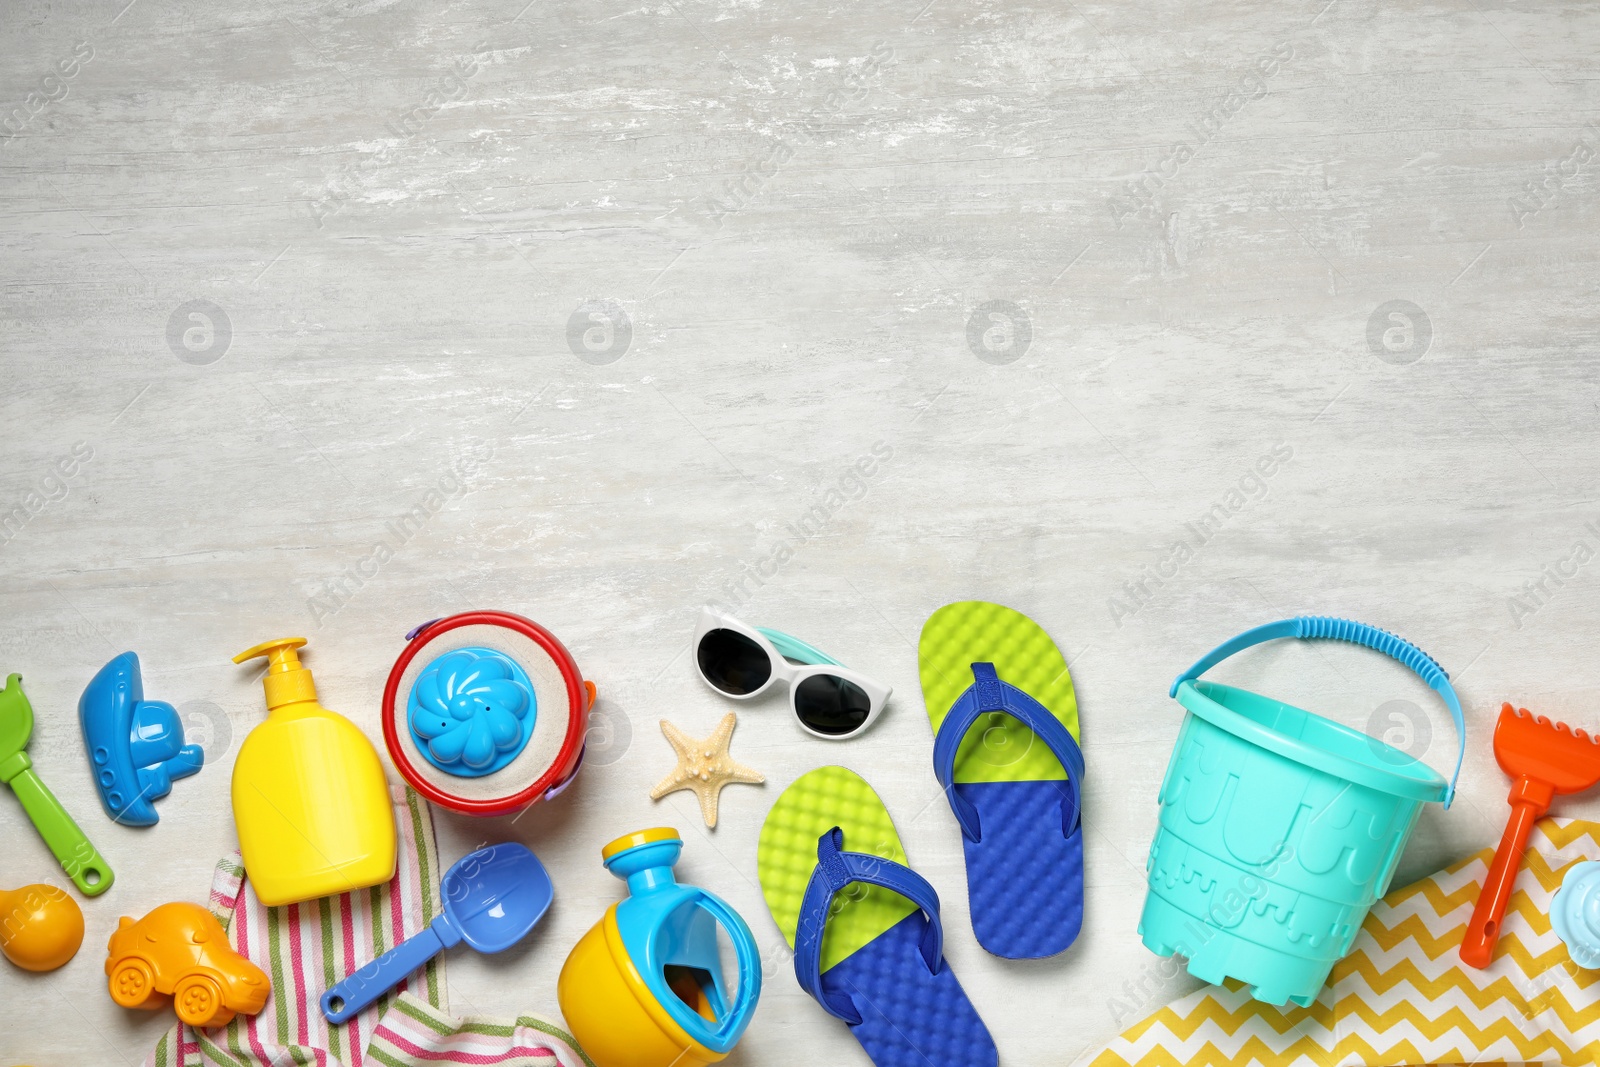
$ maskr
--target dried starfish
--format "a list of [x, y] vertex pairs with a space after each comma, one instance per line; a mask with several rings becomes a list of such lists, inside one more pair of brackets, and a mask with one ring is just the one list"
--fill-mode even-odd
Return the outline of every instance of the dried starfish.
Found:
[[731, 736], [737, 721], [734, 712], [728, 712], [710, 737], [702, 741], [691, 738], [670, 722], [662, 720], [660, 724], [664, 734], [677, 753], [679, 766], [651, 790], [651, 799], [657, 799], [685, 788], [697, 793], [706, 827], [714, 828], [717, 822], [718, 796], [724, 786], [733, 782], [759, 784], [764, 782], [764, 776], [732, 760], [729, 751]]

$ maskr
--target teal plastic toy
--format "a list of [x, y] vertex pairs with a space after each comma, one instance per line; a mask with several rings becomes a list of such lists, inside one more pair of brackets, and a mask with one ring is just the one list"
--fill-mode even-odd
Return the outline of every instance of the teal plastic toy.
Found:
[[1579, 967], [1592, 970], [1600, 969], [1600, 862], [1588, 861], [1576, 864], [1569, 869], [1551, 902], [1550, 917], [1552, 928], [1566, 947], [1573, 962]]
[[[1185, 955], [1191, 975], [1216, 985], [1234, 977], [1264, 1003], [1310, 1005], [1336, 962], [1347, 954], [1372, 904], [1385, 893], [1424, 803], [1452, 801], [1465, 747], [1463, 711], [1443, 669], [1420, 649], [1385, 631], [1349, 620], [1304, 616], [1256, 627], [1221, 645], [1179, 676], [1170, 691], [1187, 711], [1160, 793], [1160, 822], [1148, 860], [1148, 894], [1138, 929], [1145, 945], [1162, 956]], [[1407, 753], [1318, 715], [1251, 692], [1198, 678], [1208, 669], [1242, 649], [1283, 636], [1347, 641], [1383, 652], [1416, 672], [1447, 704], [1460, 737], [1455, 775], [1448, 781]]]

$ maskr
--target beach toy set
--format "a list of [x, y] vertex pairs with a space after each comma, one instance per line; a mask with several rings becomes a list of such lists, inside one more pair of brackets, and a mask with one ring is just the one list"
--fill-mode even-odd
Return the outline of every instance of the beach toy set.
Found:
[[[1186, 957], [1189, 973], [1217, 986], [1231, 980], [1262, 1005], [1312, 1005], [1385, 893], [1424, 807], [1451, 804], [1465, 753], [1465, 716], [1445, 670], [1414, 644], [1376, 627], [1337, 618], [1301, 616], [1255, 627], [1223, 643], [1180, 674], [1169, 690], [1185, 713], [1161, 789], [1138, 936], [1157, 955]], [[975, 942], [1001, 960], [1041, 959], [1069, 950], [1084, 929], [1084, 753], [1076, 692], [1064, 655], [1039, 624], [1005, 605], [966, 600], [937, 609], [921, 629], [917, 666], [930, 725], [932, 769], [963, 847], [968, 913]], [[763, 899], [792, 955], [796, 983], [855, 1038], [876, 1067], [999, 1063], [996, 1041], [944, 955], [948, 937], [938, 892], [915, 868], [887, 807], [863, 776], [844, 766], [820, 766], [790, 783], [766, 813], [755, 859]], [[416, 798], [471, 817], [517, 814], [560, 797], [580, 770], [596, 688], [550, 631], [515, 613], [476, 610], [426, 622], [408, 633], [384, 685], [380, 714], [386, 751]], [[555, 990], [566, 1023], [594, 1067], [697, 1067], [728, 1058], [751, 1025], [762, 991], [761, 949], [745, 920], [716, 894], [677, 879], [683, 839], [665, 827], [628, 833], [601, 848], [602, 863], [627, 889], [568, 953]], [[246, 878], [266, 910], [394, 891], [399, 849], [394, 803], [377, 748], [353, 722], [324, 707], [296, 636], [262, 642], [234, 661], [264, 660], [265, 718], [244, 738], [233, 771], [231, 799]], [[519, 843], [481, 846], [450, 866], [439, 883], [442, 911], [402, 940], [330, 961], [320, 986], [294, 983], [331, 1027], [353, 1026], [440, 953], [459, 947], [498, 954], [525, 940], [552, 907], [556, 885], [536, 855]], [[1340, 641], [1380, 652], [1409, 668], [1439, 695], [1457, 726], [1457, 763], [1449, 779], [1410, 755], [1313, 712], [1202, 677], [1233, 654], [1284, 638]], [[176, 901], [120, 923], [108, 942], [107, 989], [120, 1006], [173, 1011], [198, 1031], [263, 1011], [273, 991], [268, 975], [233, 948], [216, 916], [199, 905]], [[790, 635], [705, 611], [694, 634], [695, 669], [719, 695], [749, 701], [782, 685], [798, 725], [821, 740], [857, 739], [883, 712], [891, 690]], [[120, 827], [153, 827], [158, 802], [205, 763], [170, 703], [146, 699], [138, 656], [128, 651], [105, 664], [84, 690], [78, 709], [88, 766], [106, 815]], [[1512, 817], [1459, 945], [1462, 962], [1489, 967], [1531, 828], [1556, 798], [1600, 783], [1600, 742], [1506, 704], [1495, 735], [1495, 755], [1512, 780]], [[15, 674], [0, 691], [0, 772], [84, 895], [109, 889], [112, 871], [30, 768], [31, 707]], [[61, 889], [35, 884], [1, 896], [5, 956], [21, 969], [47, 971], [70, 962], [85, 936], [82, 909]], [[729, 755], [735, 715], [702, 740], [662, 721], [680, 764], [651, 795], [693, 789], [711, 828], [724, 785], [764, 781]], [[1574, 864], [1548, 902], [1550, 925], [1573, 969], [1600, 968], [1600, 861]]]
[[[125, 826], [151, 826], [159, 819], [152, 803], [170, 793], [173, 781], [197, 773], [204, 759], [200, 746], [186, 743], [176, 711], [164, 701], [145, 701], [138, 657], [129, 651], [108, 662], [93, 678], [80, 699], [79, 720], [94, 784], [107, 816]], [[0, 779], [10, 785], [28, 816], [76, 888], [90, 898], [107, 892], [114, 882], [114, 872], [76, 822], [34, 772], [25, 750], [34, 728], [34, 713], [19, 674], [11, 674], [0, 689]], [[83, 913], [76, 901], [58, 887], [38, 882], [13, 891], [0, 890], [0, 949], [11, 963], [27, 971], [52, 971], [67, 964], [81, 947], [85, 930]]]
[[[518, 812], [561, 795], [581, 767], [588, 714], [597, 692], [551, 632], [514, 613], [483, 611], [434, 620], [412, 630], [387, 680], [382, 711], [385, 740], [401, 776], [427, 800], [478, 817]], [[658, 1067], [713, 1063], [726, 1057], [750, 1024], [760, 993], [759, 948], [742, 918], [720, 898], [672, 876], [683, 843], [674, 830], [642, 831], [605, 847], [602, 858], [630, 891], [570, 954], [558, 995], [585, 1036], [597, 1067]], [[378, 752], [358, 726], [320, 703], [312, 673], [300, 660], [304, 637], [265, 641], [237, 655], [235, 663], [266, 660], [262, 679], [267, 715], [241, 743], [232, 776], [233, 813], [245, 874], [259, 907], [270, 911], [327, 900], [350, 910], [357, 894], [386, 892], [398, 869], [395, 812]], [[537, 857], [522, 844], [503, 842], [478, 849], [454, 863], [440, 881], [442, 913], [408, 939], [364, 961], [360, 952], [322, 989], [316, 1005], [331, 1027], [348, 1025], [440, 953], [461, 943], [483, 953], [503, 952], [530, 934], [554, 901], [554, 883]], [[217, 917], [196, 903], [163, 903], [141, 919], [124, 916], [108, 942], [104, 968], [110, 997], [122, 1007], [155, 1010], [171, 1006], [182, 1024], [203, 1031], [264, 1010], [273, 990], [267, 974], [232, 947]], [[87, 685], [78, 708], [90, 771], [107, 816], [122, 827], [152, 827], [160, 821], [155, 803], [204, 765], [204, 752], [186, 739], [172, 704], [146, 699], [138, 657], [129, 651], [108, 662]], [[85, 894], [110, 888], [111, 871], [32, 773], [23, 749], [32, 729], [32, 709], [14, 675], [0, 695], [0, 746], [14, 750], [0, 768]], [[52, 970], [71, 960], [84, 938], [83, 912], [68, 895], [48, 885], [34, 885], [1, 895], [5, 956], [24, 970]], [[724, 975], [718, 937], [734, 947], [736, 969]]]

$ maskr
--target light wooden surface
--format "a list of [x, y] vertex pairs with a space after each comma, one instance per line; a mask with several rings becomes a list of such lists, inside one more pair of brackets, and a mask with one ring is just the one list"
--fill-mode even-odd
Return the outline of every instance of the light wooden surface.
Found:
[[[1458, 677], [1471, 727], [1460, 803], [1423, 817], [1401, 875], [1417, 876], [1499, 837], [1505, 786], [1488, 741], [1500, 700], [1597, 725], [1595, 555], [1600, 548], [1596, 44], [1600, 13], [1554, 2], [1025, 4], [498, 0], [203, 3], [16, 1], [1, 20], [0, 236], [5, 373], [0, 509], [12, 509], [0, 548], [0, 669], [23, 672], [39, 716], [34, 763], [117, 869], [116, 887], [89, 903], [86, 947], [63, 972], [33, 977], [0, 965], [0, 1060], [46, 1065], [140, 1062], [170, 1019], [118, 1010], [104, 992], [103, 947], [117, 916], [205, 893], [215, 859], [235, 845], [226, 791], [237, 744], [263, 713], [259, 684], [228, 657], [264, 638], [305, 631], [323, 700], [377, 735], [380, 685], [413, 624], [470, 607], [519, 610], [555, 630], [602, 692], [594, 756], [568, 795], [516, 823], [438, 817], [445, 858], [504, 835], [533, 846], [556, 877], [558, 903], [529, 942], [499, 958], [450, 957], [450, 1004], [457, 1012], [557, 1014], [554, 979], [567, 950], [617, 894], [598, 847], [620, 831], [668, 821], [687, 836], [682, 875], [725, 896], [749, 919], [771, 962], [759, 1014], [730, 1066], [867, 1062], [852, 1039], [797, 989], [755, 882], [754, 844], [766, 806], [801, 771], [835, 761], [863, 771], [889, 803], [913, 862], [944, 898], [949, 958], [1012, 1064], [1066, 1064], [1186, 984], [1163, 978], [1135, 935], [1158, 783], [1180, 718], [1166, 686], [1194, 657], [1247, 626], [1301, 611], [1361, 618], [1417, 641]], [[971, 939], [958, 831], [936, 788], [914, 662], [919, 625], [942, 602], [1000, 600], [1039, 619], [1072, 659], [1087, 746], [1088, 921], [1078, 945], [1048, 962], [990, 959]], [[710, 598], [810, 640], [896, 688], [889, 712], [866, 739], [833, 747], [799, 732], [779, 699], [743, 709], [732, 752], [769, 781], [724, 792], [722, 825], [705, 833], [688, 792], [652, 804], [646, 792], [673, 765], [658, 720], [706, 732], [725, 711], [684, 657], [697, 606]], [[142, 656], [149, 695], [176, 703], [209, 749], [207, 769], [174, 788], [153, 831], [112, 827], [94, 801], [73, 713], [80, 690], [105, 659], [130, 647]], [[1222, 676], [1385, 734], [1445, 768], [1456, 744], [1441, 706], [1398, 668], [1356, 649], [1273, 647], [1222, 669]], [[0, 798], [4, 886], [62, 877], [11, 797]], [[398, 543], [386, 525], [421, 504], [428, 521]], [[875, 447], [888, 453], [869, 478], [851, 472]]]

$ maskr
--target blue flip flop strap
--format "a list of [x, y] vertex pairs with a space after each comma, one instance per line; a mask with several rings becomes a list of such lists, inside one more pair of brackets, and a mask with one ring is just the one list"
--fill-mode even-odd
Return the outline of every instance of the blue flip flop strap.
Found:
[[919, 948], [930, 973], [937, 973], [942, 965], [942, 931], [937, 893], [929, 882], [905, 866], [874, 855], [840, 850], [844, 839], [843, 830], [835, 826], [818, 838], [818, 861], [804, 892], [796, 933], [794, 967], [799, 984], [831, 1014], [851, 1025], [859, 1025], [863, 1018], [849, 997], [824, 991], [821, 982], [822, 937], [832, 899], [853, 881], [880, 886], [912, 900], [929, 918]]
[[975, 681], [956, 701], [937, 731], [933, 758], [936, 778], [944, 789], [965, 836], [975, 842], [981, 840], [981, 825], [976, 807], [951, 787], [957, 750], [968, 731], [983, 714], [1002, 711], [1023, 722], [1042, 740], [1066, 770], [1072, 799], [1071, 815], [1063, 809], [1062, 834], [1069, 838], [1077, 829], [1081, 819], [1081, 780], [1086, 768], [1082, 750], [1065, 725], [1050, 711], [1024, 691], [999, 679], [993, 663], [979, 662], [971, 665]]

